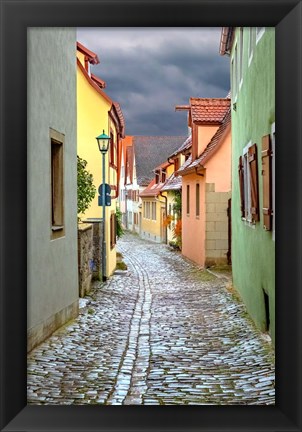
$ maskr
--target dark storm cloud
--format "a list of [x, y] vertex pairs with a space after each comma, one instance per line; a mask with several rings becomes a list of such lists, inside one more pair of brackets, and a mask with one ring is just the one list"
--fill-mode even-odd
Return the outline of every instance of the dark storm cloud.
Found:
[[187, 133], [187, 118], [185, 113], [175, 112], [175, 105], [187, 104], [190, 97], [225, 97], [229, 90], [229, 63], [228, 59], [218, 54], [221, 28], [211, 29], [190, 29], [182, 28], [156, 29], [93, 28], [85, 29], [78, 29], [78, 41], [97, 54], [100, 60], [100, 64], [92, 67], [92, 72], [106, 81], [107, 85], [105, 91], [114, 100], [120, 103], [123, 111], [126, 123], [126, 134], [131, 135], [182, 135]]

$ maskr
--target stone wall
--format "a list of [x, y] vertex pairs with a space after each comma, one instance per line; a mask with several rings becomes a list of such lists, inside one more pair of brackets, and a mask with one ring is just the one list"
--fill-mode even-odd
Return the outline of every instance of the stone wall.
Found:
[[91, 286], [93, 263], [93, 228], [91, 224], [81, 223], [78, 227], [78, 257], [79, 279], [79, 296], [84, 297], [90, 290]]
[[227, 264], [228, 240], [228, 216], [227, 212], [228, 206], [228, 201], [231, 196], [231, 192], [215, 192], [215, 183], [206, 184], [206, 196], [205, 200], [206, 204], [206, 234], [205, 238], [206, 244], [206, 256], [205, 265], [207, 266], [223, 264]]
[[92, 255], [92, 278], [97, 280], [101, 280], [102, 274], [102, 250], [103, 228], [103, 221], [99, 218], [87, 218], [82, 222], [88, 223], [92, 225], [92, 238], [93, 236], [92, 246], [93, 250]]

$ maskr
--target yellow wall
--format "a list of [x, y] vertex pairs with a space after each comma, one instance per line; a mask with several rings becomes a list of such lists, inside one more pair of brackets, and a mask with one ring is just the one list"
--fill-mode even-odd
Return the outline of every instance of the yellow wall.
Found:
[[[95, 185], [97, 192], [88, 210], [84, 214], [79, 216], [83, 219], [86, 218], [102, 218], [102, 207], [98, 205], [98, 188], [102, 181], [102, 155], [99, 150], [97, 144], [96, 137], [102, 133], [104, 128], [106, 134], [110, 135], [110, 123], [108, 113], [111, 107], [111, 103], [94, 89], [89, 83], [78, 66], [77, 69], [77, 135], [78, 155], [87, 161], [87, 169], [93, 176]], [[116, 248], [110, 249], [110, 213], [116, 209], [116, 199], [112, 199], [110, 207], [106, 207], [106, 232], [107, 254], [107, 272], [106, 276], [110, 276], [113, 272], [116, 266]], [[112, 184], [116, 184], [116, 174], [112, 168], [109, 169], [108, 158], [108, 152], [106, 158], [106, 183]], [[116, 135], [115, 126], [111, 125], [114, 132], [116, 141]], [[112, 195], [116, 195], [114, 191]]]
[[[144, 232], [150, 234], [150, 239], [152, 240], [156, 240], [155, 237], [159, 240], [161, 239], [161, 208], [165, 207], [164, 199], [162, 197], [161, 199], [162, 203], [158, 201], [151, 197], [141, 197], [142, 199], [142, 235], [143, 233]], [[151, 219], [147, 219], [145, 214], [144, 211], [144, 202], [150, 202], [150, 218], [152, 215], [152, 202], [156, 202], [156, 221]], [[144, 236], [147, 238], [149, 237]]]

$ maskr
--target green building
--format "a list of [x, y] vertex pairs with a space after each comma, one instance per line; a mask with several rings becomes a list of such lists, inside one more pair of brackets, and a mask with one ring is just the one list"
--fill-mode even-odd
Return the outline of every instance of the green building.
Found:
[[248, 311], [257, 326], [262, 331], [269, 334], [275, 344], [275, 29], [266, 27], [223, 27], [221, 35], [220, 54], [230, 56], [231, 80], [232, 133], [232, 253], [233, 285], [237, 289], [246, 305]]

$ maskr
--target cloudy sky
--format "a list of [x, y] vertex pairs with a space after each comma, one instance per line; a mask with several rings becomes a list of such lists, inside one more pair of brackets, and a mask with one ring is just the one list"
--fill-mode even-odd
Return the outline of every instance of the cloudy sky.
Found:
[[120, 103], [125, 118], [127, 135], [187, 135], [187, 129], [186, 112], [175, 112], [175, 105], [188, 104], [189, 97], [225, 97], [229, 91], [229, 58], [219, 55], [221, 28], [78, 28], [77, 35], [77, 40], [99, 56], [100, 64], [91, 67], [92, 73], [106, 81], [107, 86], [105, 91], [113, 100]]

